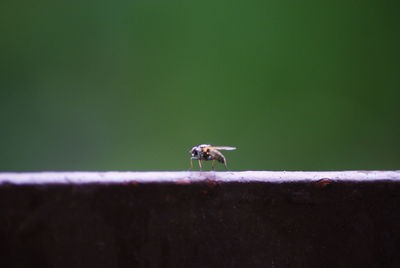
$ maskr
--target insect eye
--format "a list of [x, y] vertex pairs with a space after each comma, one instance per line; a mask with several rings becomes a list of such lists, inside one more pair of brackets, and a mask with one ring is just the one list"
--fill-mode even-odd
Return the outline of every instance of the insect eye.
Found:
[[192, 151], [192, 155], [197, 155], [198, 153], [196, 149], [193, 149]]

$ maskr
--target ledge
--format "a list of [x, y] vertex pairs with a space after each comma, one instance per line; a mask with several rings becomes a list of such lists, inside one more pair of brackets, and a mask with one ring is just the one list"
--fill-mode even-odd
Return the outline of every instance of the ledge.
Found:
[[102, 183], [109, 184], [128, 183], [132, 182], [137, 183], [180, 183], [184, 182], [188, 183], [206, 181], [211, 180], [221, 182], [264, 182], [275, 183], [294, 182], [317, 181], [323, 179], [338, 181], [400, 181], [400, 170], [395, 171], [336, 171], [316, 172], [294, 171], [251, 171], [229, 172], [219, 172], [209, 171], [205, 172], [189, 171], [179, 171], [175, 172], [171, 171], [149, 172], [120, 172], [116, 171], [104, 172], [44, 172], [22, 173], [0, 173], [0, 184], [84, 184]]
[[26, 173], [0, 173], [0, 249], [2, 253], [0, 267], [90, 267], [103, 268], [126, 267], [333, 267], [400, 267], [400, 171], [286, 172], [268, 171], [218, 172], [183, 171], [179, 172], [48, 172]]

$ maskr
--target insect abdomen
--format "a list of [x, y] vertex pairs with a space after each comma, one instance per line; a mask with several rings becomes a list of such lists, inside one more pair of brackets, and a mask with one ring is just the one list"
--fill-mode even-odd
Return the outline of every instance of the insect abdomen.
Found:
[[216, 158], [217, 161], [221, 163], [225, 164], [225, 157], [221, 155], [217, 155]]

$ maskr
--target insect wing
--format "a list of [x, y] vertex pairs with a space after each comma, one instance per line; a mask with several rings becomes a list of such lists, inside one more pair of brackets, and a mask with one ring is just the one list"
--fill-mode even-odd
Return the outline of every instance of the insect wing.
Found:
[[220, 150], [234, 150], [238, 149], [236, 147], [224, 146], [210, 146], [209, 149]]

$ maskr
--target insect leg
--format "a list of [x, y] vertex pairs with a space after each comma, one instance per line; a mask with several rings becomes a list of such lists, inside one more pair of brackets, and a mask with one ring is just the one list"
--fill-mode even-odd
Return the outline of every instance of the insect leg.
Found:
[[193, 162], [191, 157], [190, 160], [190, 169], [193, 169]]
[[198, 163], [199, 163], [200, 170], [202, 170], [202, 164], [200, 158]]
[[227, 162], [225, 156], [223, 159], [223, 163], [226, 169], [228, 169], [227, 166]]

